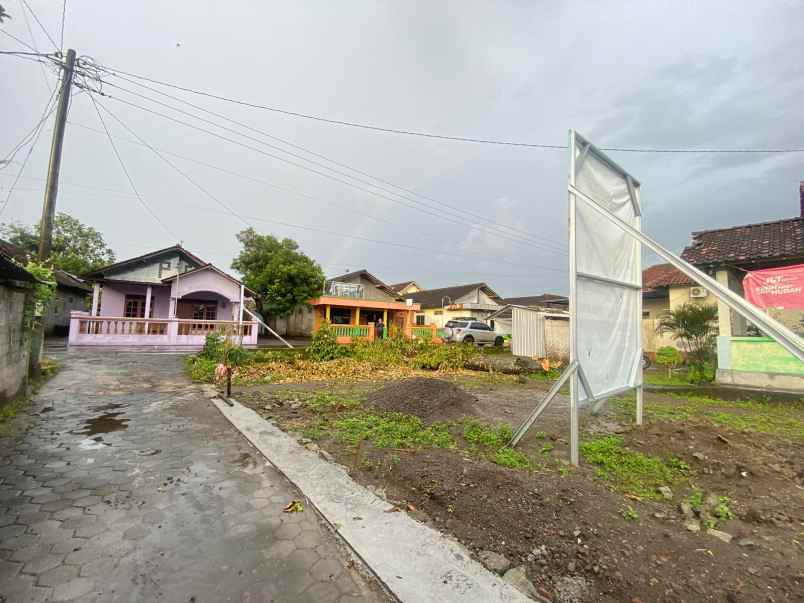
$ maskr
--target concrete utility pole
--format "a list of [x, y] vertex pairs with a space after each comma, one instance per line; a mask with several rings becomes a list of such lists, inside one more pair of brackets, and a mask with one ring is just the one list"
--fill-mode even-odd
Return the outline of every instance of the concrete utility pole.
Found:
[[38, 252], [39, 261], [45, 261], [51, 254], [52, 242], [52, 234], [55, 211], [63, 143], [72, 84], [76, 57], [76, 50], [68, 49], [65, 62], [62, 67], [61, 88], [59, 94], [59, 101], [53, 135], [47, 180], [43, 210], [40, 226], [40, 238]]

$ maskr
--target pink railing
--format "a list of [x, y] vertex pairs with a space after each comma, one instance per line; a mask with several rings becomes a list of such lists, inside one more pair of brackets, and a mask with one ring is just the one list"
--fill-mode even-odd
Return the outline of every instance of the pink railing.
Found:
[[69, 345], [138, 345], [161, 346], [202, 346], [205, 336], [215, 331], [221, 331], [227, 334], [235, 334], [239, 332], [244, 345], [256, 345], [258, 333], [257, 323], [252, 321], [239, 322], [235, 321], [173, 319], [155, 319], [91, 316], [85, 312], [71, 312], [71, 322], [69, 338]]

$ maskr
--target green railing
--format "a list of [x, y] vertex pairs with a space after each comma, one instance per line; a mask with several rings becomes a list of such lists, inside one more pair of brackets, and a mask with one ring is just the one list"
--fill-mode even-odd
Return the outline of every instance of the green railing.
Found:
[[369, 335], [368, 331], [369, 327], [365, 325], [360, 326], [352, 325], [333, 325], [336, 336], [343, 337], [368, 337]]
[[442, 339], [444, 338], [445, 330], [444, 328], [440, 328], [436, 330], [436, 336]]
[[412, 327], [412, 333], [413, 337], [416, 337], [428, 340], [432, 339], [433, 335], [433, 329], [430, 327]]

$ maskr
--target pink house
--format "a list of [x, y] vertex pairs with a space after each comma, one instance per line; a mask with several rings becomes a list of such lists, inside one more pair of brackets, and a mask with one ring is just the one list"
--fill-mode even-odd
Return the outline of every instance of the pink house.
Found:
[[245, 299], [253, 294], [242, 282], [189, 252], [179, 244], [95, 270], [84, 278], [93, 285], [93, 292], [91, 312], [72, 311], [68, 343], [69, 347], [109, 346], [132, 347], [138, 346], [161, 349], [196, 349], [202, 347], [206, 334], [218, 330], [239, 333], [245, 346], [256, 346], [258, 333], [257, 323], [244, 305]]

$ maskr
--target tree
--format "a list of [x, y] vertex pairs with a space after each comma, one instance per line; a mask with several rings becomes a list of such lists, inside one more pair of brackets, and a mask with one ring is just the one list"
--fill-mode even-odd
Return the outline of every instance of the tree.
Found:
[[3, 23], [5, 19], [11, 19], [11, 16], [7, 13], [2, 5], [0, 5], [0, 24], [2, 24]]
[[[54, 267], [79, 275], [115, 262], [115, 255], [105, 241], [102, 234], [92, 227], [85, 225], [75, 218], [65, 213], [57, 213], [54, 222], [51, 258]], [[22, 248], [31, 256], [35, 256], [38, 249], [40, 225], [31, 227], [16, 223], [10, 223], [0, 226], [0, 234], [10, 242]]]
[[688, 302], [661, 317], [657, 329], [661, 333], [670, 333], [675, 340], [680, 340], [695, 374], [702, 380], [706, 373], [706, 366], [711, 358], [715, 340], [718, 331], [717, 324], [717, 307], [709, 304], [697, 304]]
[[238, 233], [237, 238], [244, 248], [230, 266], [242, 274], [244, 283], [258, 294], [257, 303], [259, 311], [264, 315], [285, 316], [310, 299], [321, 295], [325, 279], [321, 267], [313, 260], [298, 250], [298, 244], [290, 239], [278, 239], [270, 235], [260, 235], [252, 227]]

